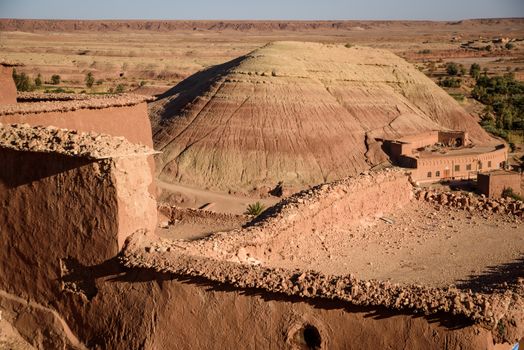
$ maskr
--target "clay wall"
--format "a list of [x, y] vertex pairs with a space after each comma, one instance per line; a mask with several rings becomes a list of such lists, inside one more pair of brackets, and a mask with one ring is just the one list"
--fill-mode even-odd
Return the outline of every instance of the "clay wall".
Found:
[[425, 182], [429, 182], [438, 181], [442, 179], [472, 179], [477, 177], [477, 173], [501, 168], [506, 161], [507, 157], [507, 148], [504, 147], [490, 152], [480, 154], [439, 156], [416, 159], [416, 169], [413, 169], [411, 173], [414, 181]]
[[16, 87], [12, 77], [12, 67], [4, 66], [0, 64], [0, 104], [14, 104], [18, 101], [16, 99], [17, 94]]
[[483, 174], [478, 174], [477, 182], [480, 193], [492, 198], [500, 197], [502, 193], [505, 188], [511, 188], [515, 194], [520, 195], [521, 193], [521, 179], [522, 175], [518, 173], [514, 172], [505, 171], [496, 172]]
[[133, 143], [142, 144], [152, 148], [153, 147], [151, 126], [147, 111], [147, 104], [144, 102], [135, 105], [92, 109], [86, 108], [80, 108], [75, 110], [63, 111], [55, 111], [31, 113], [24, 112], [0, 115], [0, 122], [5, 124], [20, 123], [25, 123], [31, 125], [50, 125], [62, 128], [81, 131], [103, 133], [115, 136], [122, 136]]
[[91, 160], [50, 153], [23, 152], [0, 148], [0, 218], [0, 240], [5, 248], [0, 250], [0, 288], [23, 298], [28, 298], [45, 304], [59, 297], [63, 286], [60, 282], [67, 261], [88, 265], [98, 264], [113, 257], [120, 251], [126, 237], [140, 227], [147, 227], [152, 230], [156, 227], [156, 209], [154, 199], [148, 194], [148, 186], [152, 179], [145, 155], [113, 159]]
[[[387, 169], [382, 171], [368, 173], [327, 184], [320, 185], [308, 190], [303, 191], [285, 199], [256, 218], [246, 229], [246, 234], [254, 236], [260, 234], [272, 237], [270, 249], [264, 246], [253, 245], [245, 249], [250, 256], [262, 261], [271, 257], [274, 252], [284, 249], [285, 241], [278, 238], [298, 233], [336, 229], [344, 229], [349, 225], [353, 225], [374, 217], [378, 217], [394, 211], [408, 203], [412, 197], [412, 187], [408, 178], [402, 170]], [[226, 248], [224, 245], [223, 250], [228, 250], [235, 255], [238, 248], [234, 246]]]

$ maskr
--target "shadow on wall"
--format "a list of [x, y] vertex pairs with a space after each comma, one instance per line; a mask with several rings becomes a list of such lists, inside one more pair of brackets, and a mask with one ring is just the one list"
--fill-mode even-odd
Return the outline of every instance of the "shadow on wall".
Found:
[[[11, 171], [10, 176], [0, 178], [0, 189], [2, 185], [9, 190], [21, 186], [66, 172], [87, 165], [96, 161], [92, 160], [71, 157], [55, 153], [51, 154], [32, 152], [16, 151], [5, 149], [0, 155], [0, 165], [5, 168], [4, 172]], [[24, 162], [20, 162], [20, 159], [24, 159]]]
[[[363, 318], [371, 318], [375, 320], [380, 320], [398, 316], [409, 316], [415, 318], [423, 317], [428, 323], [436, 323], [448, 329], [455, 330], [471, 326], [473, 322], [461, 316], [450, 318], [447, 314], [415, 315], [408, 310], [399, 311], [380, 307], [357, 306], [338, 300], [332, 300], [316, 298], [307, 298], [296, 296], [290, 296], [255, 288], [243, 288], [235, 287], [226, 283], [218, 283], [202, 277], [196, 277], [159, 272], [153, 269], [137, 268], [126, 268], [119, 263], [119, 258], [115, 257], [97, 265], [91, 266], [83, 266], [75, 262], [71, 273], [66, 275], [62, 278], [62, 282], [73, 282], [78, 286], [87, 286], [91, 288], [96, 288], [97, 280], [101, 283], [113, 283], [117, 282], [129, 284], [155, 282], [161, 287], [166, 283], [180, 283], [194, 285], [208, 292], [224, 292], [259, 298], [267, 302], [273, 301], [291, 303], [307, 303], [316, 309], [327, 310], [342, 310], [349, 313], [358, 313], [365, 314]], [[143, 296], [155, 298], [155, 295]]]
[[489, 266], [487, 270], [477, 275], [470, 275], [469, 279], [460, 281], [457, 285], [458, 288], [463, 289], [470, 289], [475, 292], [488, 292], [492, 293], [496, 290], [503, 292], [507, 290], [507, 286], [503, 285], [506, 283], [510, 285], [516, 285], [519, 278], [524, 278], [524, 255], [519, 258], [509, 263], [493, 266]]

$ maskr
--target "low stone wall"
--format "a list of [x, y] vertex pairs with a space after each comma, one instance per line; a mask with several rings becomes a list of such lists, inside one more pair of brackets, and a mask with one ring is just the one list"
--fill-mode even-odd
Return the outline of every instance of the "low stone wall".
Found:
[[524, 218], [524, 202], [510, 198], [489, 198], [483, 195], [477, 196], [472, 193], [450, 192], [446, 192], [420, 190], [416, 192], [416, 199], [423, 200], [438, 206], [447, 206], [459, 209], [467, 210], [471, 212], [478, 212], [486, 214], [498, 213], [512, 215], [520, 218]]
[[412, 199], [412, 185], [402, 169], [389, 168], [381, 171], [364, 173], [358, 176], [352, 177], [326, 184], [319, 185], [307, 190], [302, 191], [283, 200], [260, 216], [253, 222], [254, 226], [261, 226], [281, 231], [288, 229], [307, 231], [312, 229], [319, 230], [329, 227], [341, 227], [354, 224], [366, 219], [380, 216], [387, 212], [391, 212], [407, 204]]

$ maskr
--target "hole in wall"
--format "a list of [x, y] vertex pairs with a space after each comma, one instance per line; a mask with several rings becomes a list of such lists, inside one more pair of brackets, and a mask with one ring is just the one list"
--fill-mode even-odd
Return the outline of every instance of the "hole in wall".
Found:
[[302, 335], [307, 349], [312, 349], [312, 350], [321, 348], [322, 341], [321, 336], [319, 331], [315, 326], [308, 324], [307, 324], [303, 327], [302, 331]]

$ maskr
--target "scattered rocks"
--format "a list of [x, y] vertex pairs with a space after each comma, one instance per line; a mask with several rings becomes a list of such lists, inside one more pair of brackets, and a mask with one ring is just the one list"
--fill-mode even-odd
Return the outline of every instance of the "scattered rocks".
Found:
[[488, 198], [483, 195], [478, 196], [471, 193], [453, 192], [441, 192], [434, 190], [419, 190], [415, 193], [415, 197], [419, 200], [423, 200], [435, 205], [435, 209], [438, 210], [443, 206], [464, 210], [471, 212], [479, 212], [483, 214], [489, 214], [496, 213], [512, 215], [519, 218], [524, 218], [524, 202], [512, 199], [513, 198]]

